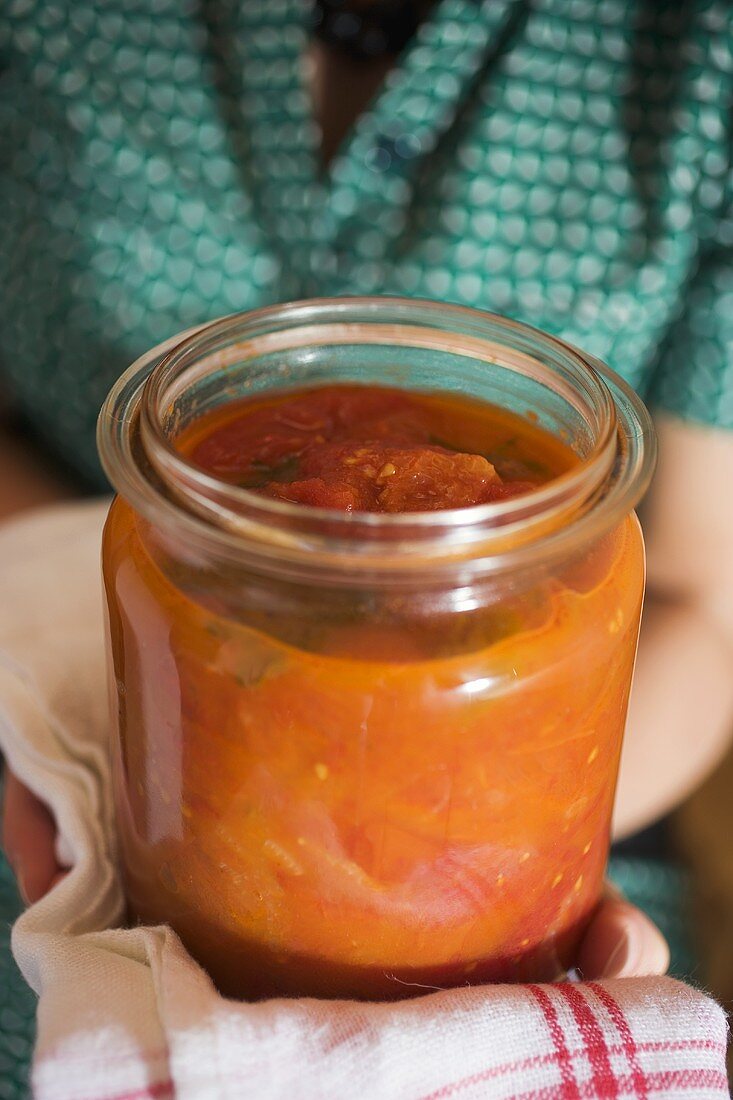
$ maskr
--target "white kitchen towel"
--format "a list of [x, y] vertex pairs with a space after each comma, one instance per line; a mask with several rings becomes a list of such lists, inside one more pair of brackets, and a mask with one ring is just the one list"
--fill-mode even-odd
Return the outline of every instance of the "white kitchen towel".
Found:
[[108, 722], [99, 550], [106, 501], [54, 508], [16, 520], [0, 530], [0, 745], [12, 768], [51, 808], [59, 825], [59, 855], [73, 870], [46, 897], [25, 912], [14, 929], [14, 951], [25, 976], [40, 996], [33, 1082], [37, 1100], [137, 1100], [172, 1096], [185, 1100], [346, 1100], [430, 1100], [484, 1097], [529, 1100], [682, 1097], [700, 1099], [728, 1097], [725, 1070], [726, 1023], [721, 1009], [705, 995], [670, 979], [631, 979], [593, 983], [462, 988], [393, 1004], [278, 999], [253, 1005], [223, 999], [168, 928], [120, 928], [124, 902], [115, 865], [112, 803], [107, 755]]

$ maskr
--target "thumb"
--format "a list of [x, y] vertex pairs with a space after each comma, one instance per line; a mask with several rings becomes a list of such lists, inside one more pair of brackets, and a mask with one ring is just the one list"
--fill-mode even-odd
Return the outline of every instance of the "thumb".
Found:
[[605, 895], [583, 939], [578, 958], [578, 969], [585, 979], [657, 975], [665, 974], [669, 965], [669, 949], [664, 937], [654, 924], [644, 913], [629, 902], [612, 887], [608, 887]]

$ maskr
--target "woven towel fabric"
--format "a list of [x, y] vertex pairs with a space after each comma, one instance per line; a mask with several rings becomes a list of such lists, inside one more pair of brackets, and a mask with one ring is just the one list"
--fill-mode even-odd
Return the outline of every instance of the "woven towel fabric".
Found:
[[[131, 1049], [105, 1054], [77, 1037], [74, 1045], [46, 1058], [35, 1070], [36, 1095], [51, 1100], [132, 1100], [171, 1096], [189, 1100], [251, 1098], [281, 1100], [292, 1097], [373, 1100], [440, 1100], [455, 1097], [501, 1100], [646, 1100], [653, 1097], [717, 1100], [729, 1096], [722, 1058], [726, 1029], [721, 1012], [703, 996], [669, 979], [629, 979], [615, 982], [465, 989], [436, 994], [396, 1005], [364, 1005], [351, 1002], [279, 1001], [253, 1006], [222, 1002], [203, 974], [183, 966], [158, 977], [170, 1028], [168, 1049]], [[179, 945], [160, 943], [163, 954], [171, 950], [170, 964]]]
[[60, 831], [59, 852], [74, 868], [51, 893], [24, 913], [14, 928], [14, 950], [24, 974], [40, 996], [33, 1080], [37, 1100], [134, 1100], [171, 1095], [184, 1100], [302, 1097], [400, 1100], [463, 1096], [544, 1100], [589, 1097], [693, 1097], [698, 1100], [728, 1096], [724, 1066], [726, 1028], [723, 1013], [707, 996], [671, 979], [636, 979], [602, 983], [460, 988], [390, 1005], [293, 999], [246, 1004], [224, 1000], [170, 931], [162, 928], [121, 929], [122, 897], [113, 851], [99, 573], [99, 537], [106, 503], [56, 508], [13, 523], [0, 533], [0, 743], [13, 769], [52, 806]]

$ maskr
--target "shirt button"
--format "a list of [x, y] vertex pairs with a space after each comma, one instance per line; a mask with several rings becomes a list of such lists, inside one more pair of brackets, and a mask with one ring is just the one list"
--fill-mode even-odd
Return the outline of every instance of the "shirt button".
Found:
[[390, 167], [393, 161], [394, 155], [394, 143], [391, 139], [381, 138], [375, 147], [369, 150], [366, 155], [365, 161], [368, 168], [377, 173], [381, 173], [387, 171]]
[[374, 146], [367, 155], [366, 160], [367, 165], [372, 171], [379, 172], [387, 171], [395, 162], [406, 161], [418, 156], [421, 151], [421, 142], [417, 136], [409, 132], [405, 132], [394, 135], [381, 135]]
[[421, 143], [419, 138], [412, 133], [406, 132], [397, 137], [394, 141], [394, 152], [397, 157], [406, 160], [412, 159], [420, 154], [421, 150]]

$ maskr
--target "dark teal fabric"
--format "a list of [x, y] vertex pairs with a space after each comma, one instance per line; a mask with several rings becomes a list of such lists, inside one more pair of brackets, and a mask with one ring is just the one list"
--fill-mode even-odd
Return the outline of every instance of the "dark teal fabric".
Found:
[[10, 950], [10, 927], [21, 911], [21, 901], [16, 889], [14, 879], [4, 858], [0, 852], [0, 1100], [24, 1100], [29, 1095], [28, 1074], [33, 1043], [36, 998], [24, 981], [12, 957]]
[[730, 0], [440, 0], [325, 173], [318, 166], [318, 135], [305, 76], [310, 0], [0, 0], [0, 378], [31, 421], [76, 468], [102, 483], [92, 437], [99, 404], [117, 374], [146, 349], [182, 329], [223, 314], [293, 298], [345, 294], [402, 294], [449, 300], [506, 314], [555, 333], [606, 360], [651, 402], [688, 418], [733, 428], [733, 174], [730, 167], [733, 35]]

